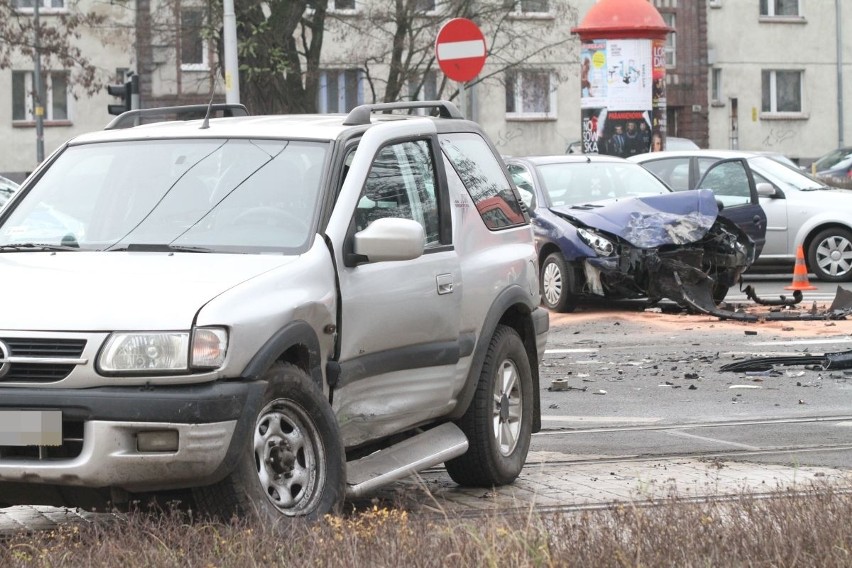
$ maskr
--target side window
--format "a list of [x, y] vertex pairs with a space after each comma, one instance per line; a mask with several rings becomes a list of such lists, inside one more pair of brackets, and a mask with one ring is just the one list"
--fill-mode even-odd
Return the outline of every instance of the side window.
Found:
[[527, 209], [532, 209], [534, 202], [533, 198], [534, 194], [534, 190], [532, 174], [526, 167], [518, 164], [508, 164], [507, 168], [513, 181], [518, 189], [522, 200]]
[[673, 189], [677, 191], [684, 191], [690, 189], [689, 171], [689, 157], [678, 158], [664, 159], [649, 161], [642, 164], [645, 168], [653, 173]]
[[439, 136], [442, 149], [464, 184], [486, 226], [492, 230], [525, 224], [526, 220], [518, 199], [495, 156], [488, 145], [479, 135], [471, 133], [453, 133]]
[[440, 245], [439, 213], [436, 195], [436, 179], [434, 163], [428, 142], [423, 140], [403, 142], [383, 147], [373, 162], [355, 212], [356, 231], [364, 230], [373, 220], [389, 217], [411, 219], [420, 223], [424, 228], [426, 235], [426, 247]]
[[731, 161], [722, 163], [708, 170], [706, 177], [700, 182], [700, 187], [712, 190], [717, 198], [727, 207], [752, 203], [748, 176], [741, 161]]

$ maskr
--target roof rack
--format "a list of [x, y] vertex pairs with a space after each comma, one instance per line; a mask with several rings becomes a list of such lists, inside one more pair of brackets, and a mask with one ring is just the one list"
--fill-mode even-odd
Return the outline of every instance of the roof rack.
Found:
[[411, 109], [438, 109], [440, 117], [444, 118], [463, 119], [464, 117], [453, 102], [438, 100], [431, 101], [418, 101], [400, 102], [368, 104], [360, 105], [351, 110], [342, 124], [347, 126], [358, 125], [365, 125], [371, 123], [371, 116], [372, 112]]
[[174, 120], [192, 120], [206, 118], [209, 109], [211, 116], [227, 117], [248, 116], [248, 110], [244, 105], [231, 103], [219, 103], [210, 105], [202, 104], [129, 110], [116, 117], [104, 128], [107, 130], [128, 128], [142, 124], [145, 119], [159, 119], [159, 121]]

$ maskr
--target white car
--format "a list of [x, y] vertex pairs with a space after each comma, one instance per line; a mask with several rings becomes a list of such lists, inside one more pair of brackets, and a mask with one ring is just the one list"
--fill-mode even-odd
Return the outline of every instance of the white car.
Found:
[[668, 151], [638, 155], [630, 158], [644, 166], [676, 190], [693, 189], [704, 171], [712, 164], [721, 159], [746, 157], [755, 179], [760, 204], [767, 217], [766, 242], [756, 264], [795, 263], [797, 246], [803, 246], [808, 268], [818, 279], [826, 281], [852, 281], [852, 190], [834, 188], [798, 169], [789, 167], [766, 155], [754, 152], [719, 150], [695, 150], [691, 151]]

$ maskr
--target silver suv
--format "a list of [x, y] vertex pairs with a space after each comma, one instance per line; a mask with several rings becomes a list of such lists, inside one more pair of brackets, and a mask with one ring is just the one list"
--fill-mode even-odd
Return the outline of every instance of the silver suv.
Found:
[[[191, 488], [198, 506], [218, 516], [254, 513], [271, 520], [284, 516], [317, 517], [402, 476], [443, 462], [455, 482], [479, 487], [512, 483], [525, 463], [532, 433], [540, 428], [538, 364], [548, 333], [548, 313], [539, 307], [536, 258], [528, 216], [491, 141], [448, 101], [363, 105], [347, 115], [247, 117], [240, 107], [210, 107], [233, 116], [143, 124], [161, 109], [126, 112], [103, 131], [77, 137], [55, 152], [27, 181], [0, 214], [0, 269], [9, 292], [0, 316], [0, 503], [86, 504], [104, 499], [116, 504], [142, 493]], [[392, 113], [417, 107], [437, 113], [432, 117]]]

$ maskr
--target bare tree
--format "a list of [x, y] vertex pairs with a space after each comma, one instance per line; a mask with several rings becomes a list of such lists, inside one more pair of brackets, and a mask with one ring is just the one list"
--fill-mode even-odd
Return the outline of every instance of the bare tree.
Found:
[[[566, 21], [577, 22], [577, 9], [568, 2], [551, 0], [549, 10], [551, 17], [530, 21], [518, 17], [517, 1], [497, 0], [364, 0], [362, 17], [337, 17], [333, 22], [341, 38], [357, 42], [360, 56], [357, 62], [364, 72], [373, 100], [393, 101], [408, 98], [420, 98], [430, 72], [438, 68], [434, 43], [440, 27], [451, 18], [463, 17], [475, 21], [483, 31], [486, 40], [488, 68], [467, 86], [489, 80], [500, 80], [507, 71], [528, 63], [540, 63], [556, 56], [566, 61], [565, 53], [575, 42], [565, 26]], [[445, 78], [435, 88], [435, 96], [452, 100], [459, 96], [459, 87]], [[564, 32], [558, 33], [557, 26], [563, 26]]]
[[113, 77], [96, 66], [91, 56], [83, 51], [76, 42], [85, 32], [99, 34], [105, 42], [112, 33], [112, 29], [106, 27], [107, 16], [104, 12], [82, 11], [76, 2], [66, 2], [66, 10], [46, 13], [39, 19], [39, 25], [36, 33], [32, 8], [32, 0], [0, 0], [0, 69], [21, 65], [23, 60], [32, 61], [36, 48], [35, 40], [37, 35], [41, 64], [45, 70], [70, 70], [69, 82], [90, 94], [99, 90]]

